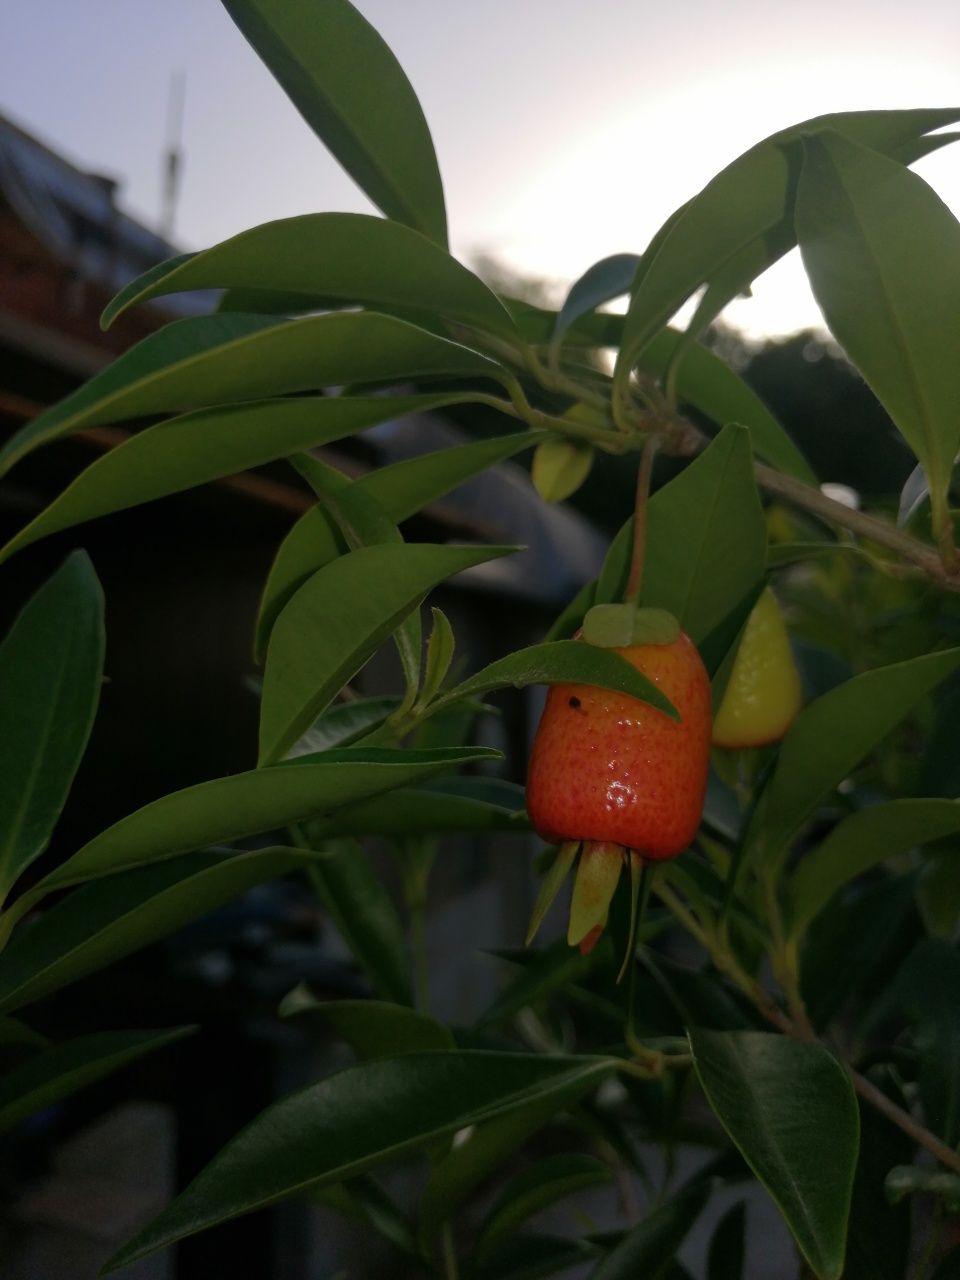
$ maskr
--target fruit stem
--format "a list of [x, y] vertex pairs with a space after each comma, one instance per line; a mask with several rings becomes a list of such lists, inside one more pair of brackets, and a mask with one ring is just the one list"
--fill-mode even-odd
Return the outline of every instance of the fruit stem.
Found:
[[646, 549], [647, 517], [652, 469], [658, 441], [656, 436], [649, 434], [644, 443], [638, 471], [634, 515], [632, 554], [629, 575], [624, 597], [626, 603], [634, 605], [638, 601], [642, 584]]

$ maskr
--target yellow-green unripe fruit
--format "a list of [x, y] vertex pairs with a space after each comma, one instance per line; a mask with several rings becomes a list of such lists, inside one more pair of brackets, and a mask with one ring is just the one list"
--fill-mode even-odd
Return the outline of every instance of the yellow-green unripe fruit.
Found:
[[721, 705], [714, 720], [713, 743], [728, 748], [756, 747], [776, 742], [784, 736], [802, 706], [802, 690], [783, 618], [774, 594], [766, 588], [755, 606], [746, 625]]

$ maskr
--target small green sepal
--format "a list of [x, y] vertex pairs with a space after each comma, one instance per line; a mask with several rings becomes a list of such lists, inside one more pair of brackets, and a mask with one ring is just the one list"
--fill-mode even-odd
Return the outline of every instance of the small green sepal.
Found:
[[602, 930], [606, 925], [611, 901], [621, 874], [625, 853], [623, 846], [610, 842], [589, 841], [583, 845], [575, 879], [570, 911], [567, 939], [570, 946], [577, 946], [595, 930]]
[[676, 618], [666, 610], [652, 607], [638, 608], [632, 604], [599, 604], [592, 607], [585, 616], [582, 631], [583, 640], [598, 647], [615, 648], [638, 644], [668, 645], [674, 642], [680, 634], [680, 625]]
[[580, 846], [580, 841], [563, 842], [559, 847], [552, 863], [544, 875], [531, 917], [524, 945], [530, 946], [544, 918], [568, 875]]

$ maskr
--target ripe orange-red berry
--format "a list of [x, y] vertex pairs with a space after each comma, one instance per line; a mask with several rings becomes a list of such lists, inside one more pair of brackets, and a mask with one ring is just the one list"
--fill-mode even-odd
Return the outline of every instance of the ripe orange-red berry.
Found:
[[708, 772], [712, 725], [710, 681], [697, 649], [684, 633], [668, 644], [637, 644], [614, 649], [650, 679], [673, 703], [681, 717], [679, 722], [636, 698], [594, 686], [570, 683], [551, 687], [529, 760], [526, 807], [535, 830], [548, 842], [610, 842], [638, 852], [644, 859], [663, 860], [679, 854], [691, 843], [700, 823]]

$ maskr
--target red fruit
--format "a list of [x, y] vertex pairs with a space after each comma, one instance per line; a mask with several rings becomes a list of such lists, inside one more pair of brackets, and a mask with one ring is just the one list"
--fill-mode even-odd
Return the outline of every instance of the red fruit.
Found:
[[682, 718], [678, 723], [659, 710], [632, 697], [590, 685], [557, 684], [550, 689], [529, 762], [526, 806], [534, 828], [549, 844], [574, 841], [615, 843], [654, 861], [670, 858], [688, 848], [700, 824], [708, 771], [712, 724], [710, 680], [696, 648], [683, 632], [670, 644], [637, 644], [614, 649], [651, 680], [671, 700]]

